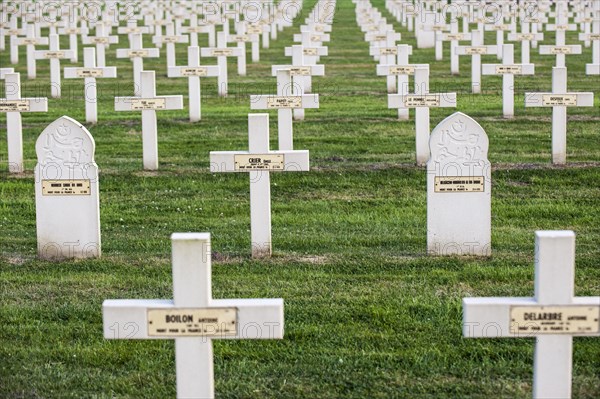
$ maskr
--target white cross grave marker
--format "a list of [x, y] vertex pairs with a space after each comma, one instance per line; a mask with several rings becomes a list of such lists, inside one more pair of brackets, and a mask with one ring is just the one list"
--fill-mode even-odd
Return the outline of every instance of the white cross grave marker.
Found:
[[26, 45], [27, 59], [27, 75], [29, 79], [36, 79], [36, 68], [35, 45], [48, 45], [49, 41], [48, 38], [36, 37], [35, 32], [36, 28], [34, 24], [29, 24], [27, 28], [27, 38], [19, 38], [18, 45]]
[[189, 109], [190, 122], [196, 122], [201, 120], [201, 92], [200, 77], [219, 77], [219, 67], [214, 65], [208, 66], [200, 66], [200, 49], [196, 46], [190, 46], [188, 49], [188, 65], [171, 67], [168, 70], [168, 77], [188, 77]]
[[64, 116], [51, 123], [42, 133], [35, 144], [38, 161], [35, 171], [36, 215], [38, 254], [42, 259], [91, 258], [101, 257], [98, 167], [94, 160], [95, 144], [94, 139], [86, 128], [71, 118]]
[[131, 48], [127, 49], [117, 49], [116, 54], [117, 58], [130, 58], [133, 64], [133, 73], [134, 91], [135, 95], [139, 95], [141, 88], [141, 74], [143, 70], [143, 58], [159, 58], [159, 50], [155, 48], [143, 48], [142, 33], [133, 33], [131, 36]]
[[152, 40], [154, 44], [166, 44], [167, 64], [167, 68], [174, 67], [176, 66], [176, 60], [175, 43], [189, 43], [189, 38], [185, 35], [175, 35], [173, 23], [166, 26], [166, 35], [156, 36]]
[[105, 62], [106, 58], [105, 51], [107, 47], [111, 44], [116, 44], [119, 40], [119, 36], [110, 36], [106, 31], [106, 25], [102, 21], [98, 21], [95, 26], [96, 32], [96, 36], [86, 36], [82, 38], [82, 43], [86, 45], [94, 44], [96, 47], [96, 54], [97, 58], [96, 62], [97, 66], [101, 68], [106, 66]]
[[210, 154], [211, 172], [250, 172], [250, 200], [252, 257], [270, 257], [272, 252], [271, 227], [271, 211], [270, 172], [296, 172], [309, 170], [309, 151], [303, 150], [273, 151], [269, 150], [269, 114], [249, 114], [249, 151], [236, 151], [218, 152], [212, 151]]
[[[429, 64], [409, 64], [409, 56], [412, 55], [412, 46], [403, 44], [397, 46], [397, 62], [389, 65], [377, 65], [377, 75], [395, 75], [397, 78], [397, 89], [396, 94], [405, 95], [409, 94], [409, 76], [415, 74], [415, 68], [422, 67], [428, 68]], [[401, 107], [398, 110], [398, 120], [409, 120], [409, 109]]]
[[0, 98], [0, 113], [6, 113], [7, 127], [8, 154], [9, 172], [14, 173], [20, 173], [24, 171], [23, 156], [22, 121], [21, 112], [48, 112], [48, 103], [47, 98], [21, 98], [21, 85], [19, 73], [8, 73], [4, 76], [5, 82], [5, 92], [6, 98]]
[[414, 78], [415, 90], [414, 94], [394, 94], [388, 95], [388, 108], [403, 109], [415, 108], [416, 151], [416, 161], [417, 165], [421, 166], [426, 164], [429, 157], [430, 107], [456, 107], [456, 93], [429, 93], [429, 66], [414, 68]]
[[482, 45], [482, 39], [479, 31], [473, 31], [471, 34], [471, 39], [472, 41], [471, 46], [464, 46], [460, 45], [456, 47], [456, 55], [471, 55], [472, 69], [471, 73], [472, 77], [472, 93], [478, 94], [481, 93], [481, 55], [497, 54], [498, 50], [497, 46]]
[[214, 398], [214, 379], [212, 339], [282, 339], [284, 332], [284, 299], [213, 299], [211, 279], [211, 245], [209, 233], [176, 233], [171, 236], [172, 248], [173, 300], [105, 300], [102, 307], [104, 339], [175, 339], [175, 351], [177, 398], [184, 399], [196, 398], [209, 399]]
[[98, 123], [97, 102], [97, 85], [96, 78], [117, 78], [117, 71], [116, 67], [97, 67], [96, 62], [95, 47], [84, 48], [84, 67], [64, 68], [65, 79], [80, 78], [84, 78], [84, 90], [86, 117], [86, 123]]
[[489, 143], [486, 133], [477, 122], [465, 114], [458, 112], [443, 120], [432, 132], [429, 143], [431, 155], [427, 165], [427, 245], [429, 254], [438, 255], [450, 255], [491, 256], [491, 165], [487, 158]]
[[201, 48], [201, 57], [217, 57], [217, 64], [219, 68], [218, 85], [218, 94], [221, 96], [227, 96], [228, 90], [228, 80], [227, 57], [238, 57], [238, 62], [242, 54], [240, 49], [227, 47], [226, 32], [217, 32], [217, 48]]
[[600, 337], [600, 296], [592, 297], [574, 297], [575, 235], [573, 231], [536, 231], [535, 236], [535, 297], [501, 297], [463, 298], [463, 337], [468, 338], [523, 338], [536, 337], [534, 365], [533, 399], [567, 399], [571, 397], [572, 374], [572, 344], [573, 336]]
[[514, 118], [514, 97], [515, 93], [514, 86], [514, 75], [533, 75], [535, 72], [535, 64], [514, 64], [514, 48], [512, 44], [505, 44], [502, 48], [503, 55], [502, 60], [503, 60], [502, 64], [482, 64], [482, 71], [483, 75], [502, 75], [503, 81], [503, 116], [506, 118]]
[[115, 111], [142, 111], [143, 166], [145, 170], [158, 170], [158, 165], [157, 121], [156, 110], [174, 110], [183, 109], [183, 98], [181, 95], [171, 96], [156, 96], [156, 90], [155, 71], [141, 71], [141, 97], [115, 97]]
[[567, 107], [579, 107], [584, 106], [589, 107], [593, 106], [594, 96], [593, 92], [567, 92], [567, 69], [562, 67], [553, 67], [552, 80], [552, 93], [525, 93], [525, 107], [553, 107], [552, 120], [552, 162], [555, 164], [566, 164], [567, 128]]
[[293, 109], [310, 109], [319, 108], [319, 94], [303, 94], [301, 85], [293, 83], [291, 70], [286, 70], [282, 69], [277, 71], [277, 95], [251, 95], [251, 110], [278, 109], [278, 134], [279, 150], [293, 150]]
[[60, 50], [59, 37], [58, 35], [50, 35], [49, 42], [50, 40], [49, 50], [35, 50], [35, 59], [50, 59], [50, 72], [51, 94], [53, 98], [61, 98], [61, 78], [60, 59], [71, 59], [73, 50]]

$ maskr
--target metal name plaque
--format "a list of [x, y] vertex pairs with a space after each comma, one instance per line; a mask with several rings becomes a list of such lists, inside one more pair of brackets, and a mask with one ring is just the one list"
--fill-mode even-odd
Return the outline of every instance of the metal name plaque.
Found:
[[302, 97], [298, 96], [292, 96], [288, 97], [284, 96], [275, 96], [267, 98], [267, 109], [277, 109], [298, 108], [302, 108]]
[[99, 68], [77, 68], [76, 73], [78, 77], [83, 78], [102, 77], [103, 75], [103, 69]]
[[450, 193], [465, 192], [484, 192], [485, 186], [485, 180], [484, 176], [467, 177], [455, 176], [436, 176], [434, 184], [434, 191], [437, 193], [452, 192]]
[[467, 47], [465, 50], [465, 54], [470, 55], [475, 55], [480, 54], [478, 55], [483, 55], [488, 53], [488, 51], [487, 47]]
[[542, 95], [542, 106], [577, 106], [577, 95], [556, 95], [550, 94], [552, 95]]
[[236, 171], [283, 171], [285, 166], [283, 154], [240, 154], [234, 156], [234, 166]]
[[131, 110], [149, 110], [166, 109], [166, 100], [163, 98], [153, 98], [149, 99], [137, 98], [131, 98]]
[[207, 67], [183, 67], [180, 69], [182, 77], [183, 76], [187, 77], [191, 76], [206, 77], [207, 75], [207, 71], [208, 71]]
[[522, 66], [520, 65], [499, 65], [495, 67], [496, 71], [496, 74], [521, 74], [522, 72]]
[[42, 196], [84, 196], [91, 195], [90, 180], [42, 180]]
[[572, 54], [572, 48], [567, 46], [556, 46], [550, 48], [550, 53], [555, 55], [560, 54]]
[[404, 98], [404, 106], [408, 108], [413, 107], [440, 107], [440, 99], [439, 95], [431, 95], [406, 95]]
[[510, 309], [510, 330], [511, 334], [529, 334], [536, 335], [559, 334], [567, 334], [571, 335], [580, 334], [587, 335], [596, 334], [600, 332], [600, 306], [591, 306], [568, 305], [564, 306], [512, 306]]
[[304, 48], [303, 51], [303, 55], [310, 56], [317, 56], [318, 54], [318, 52], [316, 48]]
[[227, 336], [235, 336], [237, 333], [237, 308], [208, 308], [204, 309], [184, 308], [179, 309], [148, 309], [147, 313], [148, 329], [148, 336], [157, 337], [213, 337], [217, 338]]
[[148, 50], [130, 50], [128, 53], [128, 57], [130, 58], [143, 57], [147, 57], [149, 53]]
[[310, 76], [311, 74], [311, 67], [309, 66], [303, 66], [301, 67], [294, 67], [290, 68], [290, 75], [293, 76]]
[[224, 49], [213, 49], [212, 52], [212, 56], [224, 56], [229, 57], [227, 56], [232, 56], [233, 52], [233, 50], [231, 49], [226, 49], [222, 48]]
[[390, 66], [390, 74], [393, 75], [414, 75], [415, 70], [415, 66]]
[[0, 99], [0, 112], [26, 112], [30, 110], [29, 100], [16, 100]]

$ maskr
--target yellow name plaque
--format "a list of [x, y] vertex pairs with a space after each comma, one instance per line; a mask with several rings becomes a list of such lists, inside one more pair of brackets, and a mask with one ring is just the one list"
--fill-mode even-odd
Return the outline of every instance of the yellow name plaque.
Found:
[[130, 50], [128, 53], [129, 58], [143, 57], [147, 57], [148, 55], [148, 51], [146, 50]]
[[550, 94], [548, 95], [542, 95], [542, 106], [577, 106], [577, 95], [554, 95]]
[[415, 70], [415, 66], [390, 66], [390, 74], [393, 75], [414, 75]]
[[147, 314], [148, 330], [148, 336], [157, 337], [212, 337], [235, 336], [237, 333], [237, 308], [226, 308], [186, 309], [182, 308], [180, 309], [148, 309]]
[[205, 67], [182, 67], [180, 71], [182, 76], [187, 76], [185, 77], [194, 76], [204, 77], [208, 75], [207, 74], [208, 69]]
[[149, 99], [137, 98], [133, 98], [131, 101], [131, 110], [159, 110], [166, 109], [166, 100], [163, 98], [153, 98]]
[[404, 97], [404, 106], [408, 108], [411, 107], [436, 107], [440, 106], [440, 99], [438, 95], [408, 95]]
[[479, 54], [480, 55], [487, 54], [488, 52], [487, 48], [485, 47], [468, 47], [465, 49], [465, 53], [469, 55], [475, 55]]
[[435, 179], [434, 186], [435, 192], [443, 193], [446, 192], [484, 192], [484, 184], [485, 180], [483, 176], [468, 177], [454, 176], [437, 176]]
[[42, 196], [86, 196], [91, 194], [90, 180], [42, 180]]
[[62, 51], [48, 51], [44, 53], [45, 58], [47, 59], [60, 58], [64, 58], [64, 52]]
[[284, 97], [286, 96], [280, 96], [276, 97], [267, 97], [267, 109], [277, 109], [298, 108], [302, 108], [302, 97], [296, 96]]
[[522, 72], [522, 66], [518, 65], [499, 65], [497, 66], [496, 67], [496, 74], [521, 74]]
[[309, 66], [304, 66], [302, 67], [294, 67], [290, 68], [290, 75], [293, 76], [310, 76], [311, 74], [311, 67]]
[[550, 48], [550, 53], [553, 54], [572, 54], [572, 48], [567, 46], [555, 46]]
[[0, 112], [29, 112], [30, 108], [29, 100], [14, 100], [0, 99]]
[[103, 75], [103, 70], [99, 68], [78, 68], [76, 71], [77, 76], [81, 78], [89, 78], [102, 77]]
[[596, 334], [600, 332], [600, 306], [590, 306], [569, 305], [565, 306], [512, 306], [510, 310], [510, 330], [512, 334], [530, 334], [534, 335], [553, 334]]
[[239, 154], [234, 156], [234, 166], [236, 171], [283, 171], [285, 166], [284, 161], [284, 154]]

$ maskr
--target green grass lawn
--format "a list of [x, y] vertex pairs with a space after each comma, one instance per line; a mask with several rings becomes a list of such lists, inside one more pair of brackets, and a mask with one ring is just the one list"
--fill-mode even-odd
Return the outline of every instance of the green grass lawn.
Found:
[[[501, 77], [483, 77], [483, 94], [471, 96], [469, 57], [461, 58], [461, 76], [450, 76], [448, 47], [441, 62], [435, 62], [433, 50], [414, 49], [413, 63], [431, 63], [431, 92], [457, 91], [459, 110], [475, 118], [488, 133], [493, 174], [492, 215], [493, 255], [490, 259], [426, 256], [426, 171], [414, 166], [414, 121], [397, 122], [396, 111], [387, 109], [386, 79], [378, 76], [349, 0], [339, 0], [324, 78], [314, 78], [314, 92], [320, 94], [321, 109], [307, 111], [305, 122], [294, 122], [295, 148], [311, 150], [311, 172], [272, 175], [273, 258], [259, 261], [250, 258], [248, 175], [209, 173], [209, 150], [247, 150], [247, 115], [250, 111], [249, 95], [276, 92], [269, 65], [289, 63], [283, 51], [316, 0], [306, 0], [303, 15], [266, 50], [261, 50], [261, 63], [248, 63], [248, 77], [239, 77], [230, 63], [230, 97], [223, 99], [216, 95], [216, 79], [202, 79], [202, 123], [189, 124], [187, 110], [159, 112], [159, 172], [142, 172], [141, 114], [114, 112], [114, 95], [132, 95], [131, 62], [115, 58], [115, 48], [127, 46], [126, 36], [108, 51], [108, 65], [117, 65], [120, 78], [99, 80], [99, 124], [88, 128], [96, 140], [96, 160], [101, 170], [101, 220], [103, 252], [102, 259], [54, 263], [37, 259], [34, 192], [35, 140], [48, 124], [64, 114], [84, 122], [83, 80], [63, 80], [63, 99], [49, 99], [49, 113], [23, 115], [26, 173], [18, 177], [7, 173], [6, 117], [0, 117], [0, 398], [163, 398], [176, 396], [173, 341], [111, 341], [103, 340], [101, 306], [103, 299], [172, 298], [170, 234], [174, 232], [209, 232], [213, 235], [213, 298], [285, 298], [285, 339], [280, 341], [214, 341], [216, 393], [220, 398], [430, 398], [529, 398], [533, 373], [533, 339], [464, 339], [461, 335], [461, 298], [471, 296], [533, 296], [534, 230], [571, 229], [578, 233], [575, 293], [579, 296], [600, 296], [600, 78], [584, 75], [585, 64], [591, 62], [591, 48], [567, 59], [570, 90], [596, 92], [594, 108], [569, 108], [567, 167], [551, 166], [551, 109], [523, 107], [524, 91], [550, 91], [553, 57], [531, 52], [537, 75], [517, 78], [516, 119], [502, 120]], [[600, 342], [598, 338], [574, 339], [573, 397], [600, 398]], [[187, 94], [187, 79], [167, 79], [164, 58], [145, 60], [145, 69], [157, 71], [157, 94]], [[20, 65], [24, 96], [49, 96], [48, 62], [38, 62], [38, 79], [26, 79], [24, 47]], [[454, 110], [432, 109], [432, 128]], [[393, 22], [405, 42], [415, 45], [414, 35]], [[271, 147], [276, 148], [276, 116], [271, 112]], [[177, 46], [178, 64], [186, 62], [186, 46]], [[8, 51], [0, 53], [0, 66], [9, 66]], [[391, 20], [382, 0], [371, 1]], [[495, 57], [486, 56], [483, 63], [496, 63]], [[570, 32], [568, 42], [576, 44], [576, 35]]]

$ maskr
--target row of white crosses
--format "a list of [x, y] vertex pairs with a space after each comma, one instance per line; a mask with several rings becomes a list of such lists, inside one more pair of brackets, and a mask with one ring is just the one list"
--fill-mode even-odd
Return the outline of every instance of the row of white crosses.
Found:
[[[556, 45], [540, 46], [540, 54], [556, 55], [556, 66], [565, 66], [565, 56], [571, 54], [581, 54], [581, 45], [566, 45], [564, 32], [577, 30], [577, 24], [569, 23], [568, 2], [556, 2], [556, 12], [552, 13], [539, 3], [533, 7], [528, 3], [505, 3], [503, 8], [496, 2], [494, 7], [485, 8], [485, 3], [467, 2], [446, 7], [431, 7], [427, 3], [421, 4], [399, 6], [400, 2], [385, 2], [389, 9], [405, 27], [407, 21], [415, 21], [418, 48], [431, 47], [431, 35], [435, 32], [436, 61], [442, 59], [442, 42], [451, 41], [451, 73], [458, 74], [458, 60], [454, 52], [459, 40], [473, 40], [473, 33], [469, 29], [469, 23], [477, 23], [476, 31], [481, 37], [483, 46], [483, 31], [497, 31], [496, 45], [499, 50], [504, 43], [505, 32], [509, 31], [508, 36], [509, 41], [521, 42], [522, 64], [530, 64], [530, 46], [535, 47], [545, 37], [539, 31], [545, 23], [546, 31], [556, 31]], [[580, 9], [575, 21], [580, 23], [584, 32], [579, 34], [579, 40], [584, 42], [586, 47], [592, 45], [594, 49], [592, 62], [587, 68], [587, 74], [596, 74], [600, 49], [596, 50], [600, 43], [600, 12], [598, 2], [593, 2]], [[555, 24], [547, 24], [546, 13], [555, 17]], [[458, 22], [461, 16], [462, 9], [463, 31], [459, 32]], [[496, 51], [497, 59], [502, 60], [502, 51]], [[503, 23], [506, 16], [511, 20], [508, 24]], [[517, 31], [517, 20], [520, 20], [520, 31]], [[450, 17], [450, 24], [445, 24], [446, 17]], [[485, 15], [483, 13], [491, 10], [493, 15]]]

